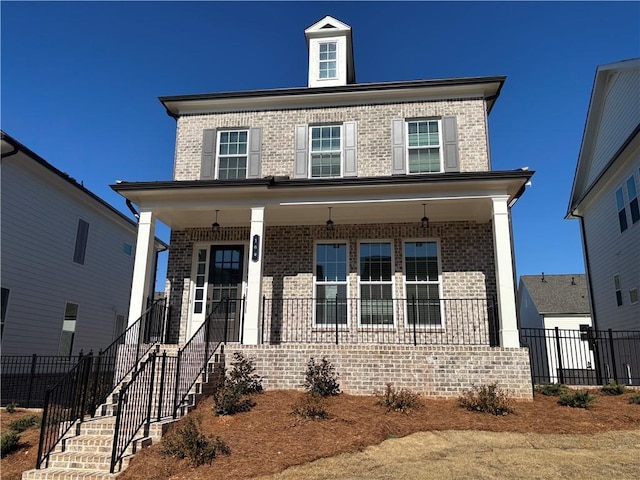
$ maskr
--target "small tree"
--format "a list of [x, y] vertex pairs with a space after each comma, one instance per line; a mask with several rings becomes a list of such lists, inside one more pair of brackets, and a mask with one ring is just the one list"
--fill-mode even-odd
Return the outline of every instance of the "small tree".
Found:
[[338, 376], [333, 365], [324, 357], [318, 364], [312, 356], [307, 364], [304, 386], [308, 393], [314, 396], [326, 397], [339, 394], [340, 390], [338, 382]]

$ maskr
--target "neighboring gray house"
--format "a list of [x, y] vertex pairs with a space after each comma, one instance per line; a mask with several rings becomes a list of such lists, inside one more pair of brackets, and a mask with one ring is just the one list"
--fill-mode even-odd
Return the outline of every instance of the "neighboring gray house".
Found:
[[[303, 381], [301, 372], [309, 356], [326, 356], [337, 365], [345, 391], [365, 394], [384, 387], [386, 381], [432, 395], [455, 395], [472, 385], [499, 379], [523, 397], [531, 397], [526, 350], [520, 348], [516, 316], [510, 210], [522, 194], [533, 172], [520, 169], [497, 171], [491, 169], [488, 117], [504, 84], [505, 76], [456, 78], [356, 84], [351, 27], [328, 15], [304, 31], [309, 51], [308, 86], [302, 87], [161, 97], [162, 106], [177, 122], [174, 175], [171, 181], [121, 182], [111, 187], [140, 208], [138, 244], [150, 242], [157, 219], [172, 227], [166, 289], [171, 303], [169, 340], [184, 345], [211, 317], [211, 312], [225, 312], [227, 340], [256, 358], [258, 369], [268, 380], [268, 387], [297, 388]], [[137, 250], [129, 322], [139, 317], [149, 290], [148, 252]]]
[[[2, 307], [2, 355], [77, 355], [80, 350], [97, 352], [108, 345], [126, 328], [136, 244], [136, 224], [69, 176], [56, 168], [6, 133], [1, 132], [1, 269]], [[165, 244], [155, 238], [155, 251], [166, 248]]]
[[592, 326], [585, 274], [548, 275], [544, 273], [540, 275], [521, 275], [518, 291], [518, 302], [519, 324], [524, 342], [530, 349], [532, 374], [536, 383], [556, 382], [560, 381], [560, 367], [562, 370], [562, 382], [571, 384], [582, 383], [591, 383], [596, 379], [594, 357], [587, 340], [587, 329]]
[[638, 195], [640, 191], [640, 58], [600, 66], [597, 68], [567, 214], [567, 218], [577, 218], [580, 222], [594, 326], [599, 330], [611, 329], [640, 331], [640, 209]]

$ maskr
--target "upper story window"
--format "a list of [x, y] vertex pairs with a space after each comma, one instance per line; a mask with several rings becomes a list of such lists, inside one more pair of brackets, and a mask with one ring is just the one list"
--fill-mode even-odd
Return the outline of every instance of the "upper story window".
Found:
[[217, 179], [242, 179], [246, 178], [248, 143], [248, 130], [224, 130], [219, 132], [217, 164]]
[[74, 251], [73, 261], [84, 266], [88, 237], [89, 223], [83, 219], [79, 219], [77, 229]]
[[441, 143], [442, 145], [441, 135], [440, 120], [417, 120], [417, 121], [407, 121], [407, 159], [408, 173], [412, 174], [417, 173], [426, 173], [441, 172]]
[[340, 177], [342, 169], [342, 125], [327, 125], [325, 126], [314, 126], [310, 127], [310, 170], [312, 178], [329, 177]]
[[620, 232], [624, 232], [628, 227], [625, 205], [623, 189], [621, 186], [616, 192], [616, 198], [618, 213], [619, 224], [620, 228]]
[[337, 42], [319, 43], [319, 79], [333, 79], [337, 78]]
[[638, 202], [638, 198], [636, 186], [635, 178], [632, 174], [627, 181], [627, 190], [629, 202], [629, 207], [631, 216], [632, 224], [634, 224], [640, 220], [640, 210]]

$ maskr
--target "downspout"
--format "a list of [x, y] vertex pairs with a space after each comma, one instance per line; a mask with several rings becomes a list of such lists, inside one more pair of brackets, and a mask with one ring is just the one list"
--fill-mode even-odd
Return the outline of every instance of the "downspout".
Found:
[[579, 220], [581, 234], [583, 253], [586, 272], [589, 297], [589, 300], [591, 311], [592, 322], [594, 330], [598, 330], [597, 325], [595, 305], [593, 294], [591, 270], [587, 246], [586, 233], [584, 225], [584, 217], [573, 212], [570, 214]]

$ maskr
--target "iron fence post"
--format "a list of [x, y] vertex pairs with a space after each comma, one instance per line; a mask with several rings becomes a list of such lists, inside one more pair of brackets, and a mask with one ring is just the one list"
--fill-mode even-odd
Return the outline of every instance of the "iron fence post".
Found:
[[416, 331], [417, 317], [417, 308], [415, 299], [415, 295], [412, 295], [413, 320], [413, 334], [414, 346], [417, 346], [417, 335]]
[[49, 401], [51, 390], [47, 389], [45, 394], [45, 398], [41, 426], [39, 441], [37, 458], [36, 469], [40, 469], [41, 467], [43, 458], [42, 457], [45, 435], [47, 428], [49, 424], [47, 417], [49, 410]]
[[265, 321], [266, 301], [266, 295], [263, 295], [262, 300], [262, 310], [261, 314], [262, 326], [261, 325], [262, 333], [262, 343], [264, 343]]
[[559, 335], [559, 328], [555, 326], [555, 336], [556, 350], [558, 362], [558, 378], [560, 384], [564, 384], [564, 376], [562, 360], [562, 353]]
[[336, 294], [335, 303], [335, 342], [337, 346], [339, 343], [339, 338], [338, 317], [338, 294]]
[[93, 354], [91, 349], [84, 364], [85, 371], [83, 372], [82, 389], [81, 395], [82, 400], [79, 420], [82, 422], [84, 418], [84, 416], [86, 409], [87, 396], [89, 388], [89, 380], [92, 364], [93, 358]]
[[37, 355], [33, 353], [32, 358], [30, 371], [29, 382], [27, 397], [27, 407], [30, 407], [31, 401], [31, 395], [34, 378], [37, 359]]
[[173, 414], [173, 418], [176, 419], [177, 417], [179, 390], [180, 371], [182, 351], [181, 349], [178, 353], [176, 363], [176, 370], [174, 390]]
[[150, 425], [153, 404], [154, 392], [155, 377], [156, 357], [156, 352], [151, 352], [151, 359], [152, 363], [151, 368], [151, 373], [149, 389], [149, 393], [147, 410], [145, 420], [146, 426]]
[[91, 405], [91, 409], [90, 413], [92, 418], [95, 416], [95, 412], [97, 408], [97, 398], [98, 386], [100, 374], [100, 370], [102, 362], [103, 353], [100, 349], [98, 355], [96, 359], [94, 379], [92, 397]]
[[610, 352], [611, 361], [613, 374], [613, 378], [616, 383], [618, 383], [618, 379], [616, 362], [615, 355], [615, 350], [614, 346], [612, 329], [608, 329], [609, 348]]
[[223, 318], [224, 320], [224, 342], [225, 346], [227, 344], [228, 324], [229, 298], [227, 297], [225, 303], [224, 314]]
[[162, 356], [161, 368], [160, 375], [159, 398], [157, 421], [160, 421], [161, 417], [162, 409], [164, 401], [164, 378], [166, 370], [166, 361], [167, 355], [166, 350], [164, 350]]

